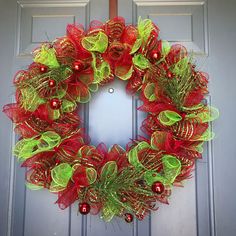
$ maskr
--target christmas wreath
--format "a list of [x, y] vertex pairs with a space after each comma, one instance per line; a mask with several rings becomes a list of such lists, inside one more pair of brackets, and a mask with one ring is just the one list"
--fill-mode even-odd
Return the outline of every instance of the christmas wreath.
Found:
[[[134, 217], [141, 220], [152, 210], [157, 210], [156, 203], [168, 203], [172, 185], [180, 186], [183, 180], [190, 177], [196, 160], [202, 156], [204, 142], [212, 139], [214, 135], [209, 126], [209, 122], [218, 117], [218, 110], [205, 104], [203, 98], [208, 92], [207, 86], [208, 80], [207, 74], [197, 70], [193, 60], [182, 45], [172, 45], [158, 38], [159, 28], [149, 19], [143, 20], [139, 18], [137, 26], [126, 25], [124, 19], [119, 16], [104, 23], [92, 21], [86, 32], [81, 25], [69, 24], [66, 30], [66, 36], [59, 38], [52, 42], [46, 42], [33, 51], [33, 63], [29, 65], [27, 69], [18, 71], [14, 78], [14, 84], [16, 88], [16, 103], [5, 105], [3, 110], [6, 114], [15, 124], [15, 132], [21, 137], [14, 147], [14, 154], [26, 169], [26, 184], [30, 189], [37, 190], [45, 187], [51, 192], [59, 194], [56, 203], [63, 210], [75, 202], [79, 203], [78, 209], [81, 214], [101, 214], [102, 219], [109, 222], [115, 216], [123, 217], [127, 222], [132, 222]], [[138, 94], [142, 104], [138, 109], [148, 114], [141, 127], [145, 137], [139, 136], [132, 140], [123, 148], [116, 143], [108, 149], [103, 142], [97, 146], [90, 145], [89, 137], [85, 134], [78, 112], [80, 104], [89, 102], [92, 93], [97, 91], [98, 87], [110, 82], [115, 79], [126, 80], [126, 89], [129, 94]]]

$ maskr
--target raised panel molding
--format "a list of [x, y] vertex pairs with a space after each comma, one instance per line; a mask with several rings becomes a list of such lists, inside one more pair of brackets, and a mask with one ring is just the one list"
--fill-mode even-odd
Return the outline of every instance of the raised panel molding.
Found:
[[84, 25], [87, 26], [89, 22], [89, 0], [85, 0], [83, 1], [26, 1], [17, 1], [18, 7], [17, 6], [18, 14], [17, 35], [16, 44], [16, 56], [21, 57], [30, 56], [32, 50], [39, 44], [46, 41], [53, 41], [56, 37], [60, 37], [66, 34], [66, 24], [71, 23], [79, 22]]
[[169, 41], [173, 44], [179, 43], [185, 46], [187, 50], [196, 54], [204, 55], [208, 55], [208, 39], [207, 20], [207, 16], [206, 5], [205, 1], [157, 1], [133, 0], [133, 23], [136, 23], [139, 16], [151, 19], [154, 23], [158, 25], [160, 29], [160, 37]]

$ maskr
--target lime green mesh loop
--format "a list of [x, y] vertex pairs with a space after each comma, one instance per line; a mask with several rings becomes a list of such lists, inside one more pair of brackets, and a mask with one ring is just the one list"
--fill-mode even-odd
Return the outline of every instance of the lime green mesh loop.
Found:
[[164, 176], [166, 179], [168, 184], [172, 184], [175, 180], [178, 175], [180, 174], [181, 168], [181, 163], [175, 156], [169, 155], [164, 155], [162, 158], [162, 162], [163, 166]]
[[76, 101], [79, 103], [87, 103], [91, 98], [91, 94], [88, 89], [86, 94], [81, 93], [77, 96]]
[[199, 137], [191, 139], [191, 141], [209, 141], [213, 139], [214, 139], [215, 135], [216, 134], [209, 129], [211, 128], [209, 128], [203, 133], [204, 134]]
[[97, 173], [95, 169], [93, 168], [86, 168], [86, 174], [89, 184], [92, 184], [96, 181], [97, 177]]
[[102, 210], [101, 215], [101, 219], [102, 219], [107, 222], [110, 222], [117, 213], [119, 213], [119, 212], [116, 207], [115, 207], [113, 202], [107, 201], [103, 207]]
[[151, 33], [154, 28], [152, 21], [149, 19], [144, 19], [143, 21], [141, 17], [138, 18], [138, 23], [137, 27], [139, 35], [134, 44], [131, 51], [131, 54], [135, 53], [140, 47], [143, 44], [141, 43], [146, 43]]
[[149, 170], [145, 172], [144, 177], [144, 178], [147, 183], [147, 184], [151, 186], [154, 182], [159, 181], [163, 183], [165, 185], [172, 185], [178, 175], [180, 174], [181, 170], [181, 163], [175, 156], [169, 155], [164, 155], [162, 158], [163, 169], [163, 173], [161, 173], [161, 174], [153, 170]]
[[61, 99], [65, 96], [66, 96], [67, 92], [66, 89], [60, 88], [62, 89], [57, 90], [57, 91], [55, 96], [52, 96], [52, 98], [56, 98]]
[[20, 100], [21, 104], [24, 109], [28, 111], [33, 112], [37, 109], [39, 105], [45, 103], [45, 100], [39, 97], [39, 96], [35, 88], [31, 86], [27, 86], [29, 87], [23, 88], [19, 91], [21, 91], [22, 98]]
[[57, 110], [53, 110], [52, 113], [52, 119], [55, 120], [59, 119], [61, 115], [60, 111], [58, 108]]
[[129, 79], [132, 75], [133, 71], [133, 67], [132, 65], [126, 74], [124, 74], [124, 69], [126, 72], [126, 69], [122, 66], [117, 66], [115, 69], [115, 74], [119, 79], [124, 80], [124, 81]]
[[138, 68], [143, 69], [147, 69], [149, 67], [149, 63], [148, 59], [143, 56], [143, 54], [138, 54], [134, 56], [132, 60], [133, 60], [134, 66], [135, 64]]
[[65, 99], [63, 99], [62, 106], [62, 111], [65, 112], [70, 112], [74, 111], [76, 107], [76, 103]]
[[42, 186], [36, 185], [31, 183], [27, 183], [25, 184], [28, 189], [33, 190], [39, 190], [45, 188]]
[[139, 38], [137, 38], [131, 50], [130, 54], [134, 54], [141, 46], [143, 41], [140, 37], [139, 35]]
[[94, 79], [93, 83], [99, 83], [104, 80], [109, 76], [111, 72], [109, 63], [105, 61], [103, 61], [97, 68], [96, 58], [95, 54], [92, 54], [93, 59], [92, 64], [92, 65], [94, 72]]
[[138, 152], [141, 150], [148, 148], [150, 148], [150, 146], [147, 142], [141, 141], [143, 142], [139, 142], [138, 145], [131, 149], [128, 154], [128, 159], [129, 163], [135, 167], [136, 168], [145, 168], [140, 162], [138, 158]]
[[115, 178], [117, 175], [118, 169], [117, 165], [115, 161], [111, 161], [107, 162], [102, 168], [101, 173], [101, 180], [105, 180], [110, 181], [110, 180]]
[[49, 46], [45, 44], [43, 44], [39, 51], [36, 54], [34, 60], [34, 62], [43, 64], [49, 67], [50, 68], [57, 68], [61, 66], [59, 64], [56, 57], [55, 50], [54, 48], [49, 48]]
[[162, 56], [164, 57], [170, 52], [171, 46], [169, 42], [164, 40], [162, 40]]
[[159, 173], [153, 170], [149, 170], [145, 172], [144, 175], [144, 179], [150, 187], [154, 182], [158, 181], [162, 182], [164, 184], [166, 181], [164, 177]]
[[155, 150], [161, 150], [161, 148], [165, 142], [167, 137], [167, 133], [162, 131], [155, 131], [151, 136], [151, 147]]
[[184, 74], [187, 75], [192, 72], [192, 71], [191, 67], [189, 63], [189, 59], [188, 57], [184, 57], [184, 58], [178, 61], [175, 65], [172, 71], [176, 76], [183, 76]]
[[148, 83], [145, 88], [144, 90], [144, 94], [146, 98], [150, 101], [155, 101], [157, 98], [155, 94], [155, 85], [156, 87], [155, 83]]
[[160, 112], [158, 116], [158, 118], [161, 123], [162, 124], [166, 126], [170, 126], [176, 123], [181, 120], [182, 120], [182, 117], [177, 113], [173, 111], [169, 110], [165, 110], [165, 111]]
[[94, 92], [98, 91], [98, 84], [92, 83], [94, 84], [90, 84], [89, 86], [89, 90], [92, 92]]
[[219, 116], [219, 110], [217, 108], [210, 106], [209, 105], [206, 109], [199, 113], [193, 113], [186, 115], [186, 118], [193, 118], [191, 119], [197, 118], [203, 123], [211, 122], [212, 121], [218, 118]]
[[59, 144], [61, 140], [61, 138], [57, 133], [50, 131], [46, 131], [48, 132], [43, 133], [39, 139], [38, 138], [37, 140], [38, 136], [32, 137], [34, 138], [23, 139], [17, 142], [17, 144], [16, 144], [13, 152], [15, 156], [17, 156], [20, 161], [23, 161], [29, 158], [38, 153], [51, 150]]
[[67, 163], [62, 163], [55, 167], [51, 170], [52, 184], [50, 189], [51, 191], [65, 188], [67, 185], [72, 176], [73, 172], [72, 167]]
[[141, 17], [139, 17], [138, 20], [138, 26], [137, 24], [138, 31], [140, 36], [143, 40], [145, 42], [147, 41], [151, 33], [154, 28], [152, 21], [149, 19], [144, 19], [143, 21]]
[[108, 38], [106, 34], [100, 31], [96, 34], [96, 35], [84, 37], [82, 40], [82, 46], [87, 50], [93, 52], [97, 52], [104, 53], [106, 51], [108, 44]]
[[201, 143], [200, 144], [195, 147], [197, 148], [195, 148], [197, 152], [202, 153], [203, 153], [204, 149], [203, 150], [203, 145], [204, 143], [203, 142]]

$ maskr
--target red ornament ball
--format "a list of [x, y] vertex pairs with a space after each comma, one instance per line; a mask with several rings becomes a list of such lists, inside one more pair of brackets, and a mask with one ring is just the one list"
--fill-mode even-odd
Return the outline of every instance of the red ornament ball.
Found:
[[157, 181], [153, 183], [151, 187], [151, 188], [154, 193], [161, 194], [164, 192], [165, 188], [162, 182], [158, 181]]
[[49, 79], [48, 81], [48, 85], [50, 88], [54, 88], [56, 85], [56, 81], [52, 79]]
[[89, 213], [91, 208], [89, 204], [85, 202], [81, 203], [79, 203], [79, 212], [84, 215], [88, 214]]
[[61, 102], [58, 98], [54, 98], [50, 100], [50, 107], [54, 110], [56, 110], [60, 108], [61, 106]]
[[41, 73], [46, 73], [48, 71], [48, 67], [44, 65], [40, 65], [39, 69]]
[[123, 203], [127, 202], [128, 201], [126, 197], [123, 196], [123, 198], [122, 196], [120, 201]]
[[155, 60], [159, 59], [161, 55], [159, 51], [155, 50], [154, 49], [151, 53], [151, 57], [154, 61]]
[[133, 220], [133, 215], [129, 213], [125, 213], [124, 217], [125, 215], [125, 220], [127, 223], [131, 223]]
[[167, 71], [167, 77], [169, 78], [173, 78], [174, 74], [170, 71]]
[[83, 63], [80, 61], [75, 61], [73, 64], [73, 66], [74, 70], [79, 71], [81, 71], [83, 68]]

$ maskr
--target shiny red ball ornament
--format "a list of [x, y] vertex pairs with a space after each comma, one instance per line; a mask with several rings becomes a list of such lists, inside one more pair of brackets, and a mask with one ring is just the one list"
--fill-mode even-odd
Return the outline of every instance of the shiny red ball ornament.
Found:
[[73, 63], [73, 67], [75, 71], [81, 71], [83, 68], [83, 63], [80, 61], [76, 61]]
[[54, 98], [50, 100], [50, 107], [54, 110], [56, 110], [60, 108], [61, 106], [61, 102], [58, 98]]
[[153, 183], [151, 187], [151, 188], [154, 193], [161, 194], [164, 192], [165, 188], [162, 182], [158, 181], [157, 181]]
[[133, 215], [129, 213], [125, 213], [124, 217], [125, 215], [125, 220], [127, 223], [131, 223], [133, 220]]
[[127, 202], [128, 201], [126, 197], [123, 196], [123, 198], [122, 196], [120, 201], [123, 203]]
[[154, 61], [155, 60], [159, 59], [161, 55], [159, 51], [155, 50], [154, 49], [151, 53], [151, 57]]
[[48, 67], [44, 65], [40, 65], [39, 69], [41, 73], [46, 73], [48, 71]]
[[170, 71], [167, 71], [167, 77], [171, 79], [172, 77], [173, 79], [174, 74]]
[[89, 213], [91, 208], [89, 204], [85, 202], [81, 203], [79, 203], [79, 212], [84, 215], [88, 214]]
[[52, 79], [49, 79], [48, 81], [48, 85], [50, 88], [54, 88], [56, 85], [56, 81]]

